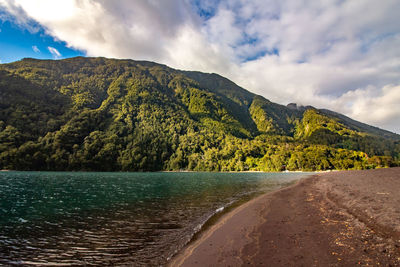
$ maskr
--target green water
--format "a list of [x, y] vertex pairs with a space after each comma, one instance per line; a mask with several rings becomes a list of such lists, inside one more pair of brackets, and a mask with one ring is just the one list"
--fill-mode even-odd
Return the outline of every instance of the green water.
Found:
[[175, 253], [182, 248], [211, 216], [225, 207], [254, 193], [275, 190], [309, 174], [301, 173], [83, 173], [61, 172], [0, 172], [0, 264], [31, 265], [47, 264], [70, 265], [134, 265], [138, 266], [163, 265]]

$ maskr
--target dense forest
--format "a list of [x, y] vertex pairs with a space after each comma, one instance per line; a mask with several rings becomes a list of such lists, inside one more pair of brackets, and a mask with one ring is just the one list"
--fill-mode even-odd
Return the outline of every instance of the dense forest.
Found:
[[25, 59], [13, 63], [0, 65], [0, 169], [30, 170], [107, 171], [148, 171], [171, 170], [220, 171], [257, 171], [358, 169], [398, 166], [400, 161], [400, 136], [390, 132], [355, 121], [343, 115], [327, 110], [319, 110], [312, 107], [299, 107], [295, 104], [283, 106], [251, 93], [219, 75], [175, 70], [160, 64], [140, 61], [77, 57], [63, 60], [47, 60]]

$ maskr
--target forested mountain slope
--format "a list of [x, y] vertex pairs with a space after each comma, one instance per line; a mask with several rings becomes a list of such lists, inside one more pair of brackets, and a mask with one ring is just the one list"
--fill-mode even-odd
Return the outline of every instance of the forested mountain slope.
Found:
[[0, 65], [0, 169], [37, 170], [155, 171], [160, 170], [183, 170], [226, 171], [259, 170], [269, 171], [290, 170], [360, 169], [398, 165], [400, 149], [400, 136], [356, 121], [335, 112], [293, 105], [283, 106], [251, 93], [219, 75], [176, 70], [153, 62], [78, 57], [62, 60], [46, 60], [26, 59], [12, 63]]

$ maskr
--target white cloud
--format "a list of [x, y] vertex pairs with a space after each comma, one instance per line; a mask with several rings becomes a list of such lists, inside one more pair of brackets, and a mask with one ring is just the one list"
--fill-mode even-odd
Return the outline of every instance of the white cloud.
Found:
[[176, 38], [182, 25], [188, 24], [191, 16], [186, 14], [191, 12], [188, 5], [178, 0], [157, 1], [127, 0], [120, 0], [116, 5], [114, 1], [94, 1], [90, 0], [82, 1], [22, 0], [18, 1], [0, 0], [8, 3], [10, 2], [22, 9], [33, 19], [44, 25], [47, 33], [61, 40], [65, 40], [69, 46], [86, 51], [88, 55], [93, 56], [103, 55], [107, 57], [145, 59], [159, 59], [163, 57], [166, 47]]
[[32, 45], [32, 50], [36, 53], [40, 53], [40, 49], [35, 45], [33, 47]]
[[4, 12], [0, 12], [0, 20], [8, 20], [22, 27], [32, 33], [36, 33], [38, 31], [38, 27], [37, 26], [32, 19], [25, 11], [24, 9], [13, 0], [0, 0], [0, 11], [4, 10], [8, 11], [8, 13]]
[[[127, 0], [114, 1], [100, 0], [71, 1], [35, 0], [0, 0], [0, 2], [20, 23], [29, 25], [33, 19], [45, 27], [47, 33], [75, 48], [85, 51], [91, 56], [100, 56], [152, 60], [178, 68], [221, 73], [247, 89], [280, 103], [296, 102], [327, 108], [344, 113], [356, 119], [395, 131], [400, 133], [400, 125], [395, 118], [400, 118], [400, 110], [387, 102], [399, 94], [400, 78], [400, 2], [396, 0], [377, 1], [373, 0], [353, 1], [327, 0], [323, 1], [271, 0], [224, 0], [220, 1], [170, 0], [159, 1]], [[199, 9], [208, 16], [198, 16]], [[365, 111], [371, 106], [370, 113]]]
[[389, 128], [395, 125], [400, 125], [400, 85], [387, 85], [380, 89], [372, 87], [368, 87], [364, 89], [359, 89], [347, 92], [335, 101], [335, 104], [340, 106], [349, 107], [348, 112], [352, 117], [360, 119], [362, 121], [369, 121], [376, 125], [380, 125], [385, 128]]
[[49, 51], [52, 55], [54, 59], [58, 59], [62, 56], [58, 50], [56, 48], [48, 46], [48, 49]]

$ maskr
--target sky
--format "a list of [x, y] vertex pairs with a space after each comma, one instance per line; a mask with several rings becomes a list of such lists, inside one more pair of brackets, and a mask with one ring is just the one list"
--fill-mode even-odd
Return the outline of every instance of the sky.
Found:
[[326, 0], [132, 0], [0, 0], [0, 62], [7, 63], [26, 57], [59, 59], [75, 56], [97, 56], [155, 61], [179, 69], [218, 73], [250, 91], [263, 96], [272, 101], [285, 105], [292, 102], [337, 111], [362, 122], [400, 133], [400, 0], [364, 0], [360, 1]]

